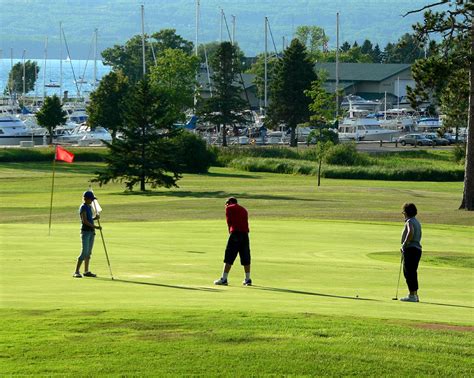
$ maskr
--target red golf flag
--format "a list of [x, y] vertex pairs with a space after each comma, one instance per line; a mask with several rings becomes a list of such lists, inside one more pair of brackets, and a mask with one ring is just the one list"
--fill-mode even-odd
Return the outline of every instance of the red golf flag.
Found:
[[56, 147], [55, 160], [64, 161], [70, 163], [72, 163], [74, 159], [74, 154], [68, 151], [61, 147], [62, 146], [57, 145]]

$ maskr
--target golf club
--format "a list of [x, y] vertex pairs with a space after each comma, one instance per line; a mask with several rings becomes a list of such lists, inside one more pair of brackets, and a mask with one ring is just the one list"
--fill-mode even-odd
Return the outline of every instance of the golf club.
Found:
[[[100, 221], [97, 217], [97, 220], [99, 228], [102, 241], [109, 269], [112, 281], [114, 279], [110, 263], [104, 238], [102, 228], [100, 222]], [[96, 206], [93, 200], [93, 204], [96, 214], [98, 214]]]
[[393, 300], [398, 300], [398, 295], [400, 279], [402, 267], [403, 257], [403, 253], [401, 253], [400, 266], [399, 272], [397, 285], [396, 294], [394, 298], [391, 299]]

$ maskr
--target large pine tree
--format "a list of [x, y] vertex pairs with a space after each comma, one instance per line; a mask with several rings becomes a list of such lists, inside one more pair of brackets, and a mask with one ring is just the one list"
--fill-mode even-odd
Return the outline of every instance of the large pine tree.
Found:
[[211, 63], [213, 71], [212, 79], [213, 83], [213, 94], [211, 98], [203, 99], [198, 108], [198, 112], [202, 119], [221, 128], [222, 138], [222, 146], [227, 146], [227, 140], [226, 135], [228, 126], [237, 126], [245, 124], [249, 122], [244, 113], [249, 107], [245, 100], [241, 98], [242, 86], [236, 84], [240, 67], [236, 47], [229, 42], [224, 42], [220, 44]]
[[295, 130], [298, 124], [308, 121], [310, 115], [309, 106], [311, 99], [304, 93], [311, 88], [311, 83], [317, 79], [313, 64], [309, 58], [305, 47], [295, 38], [284, 52], [282, 59], [277, 63], [271, 85], [271, 90], [272, 96], [268, 111], [268, 116], [272, 125], [286, 124], [291, 130], [291, 146], [296, 146]]
[[172, 126], [176, 119], [176, 115], [167, 95], [152, 89], [146, 78], [138, 82], [131, 91], [127, 99], [124, 114], [124, 123], [120, 130], [123, 135], [112, 144], [107, 143], [110, 152], [106, 158], [107, 167], [104, 171], [100, 172], [95, 180], [101, 184], [116, 180], [124, 181], [128, 189], [132, 190], [135, 185], [139, 183], [141, 192], [146, 190], [146, 184], [151, 184], [152, 187], [163, 186], [168, 188], [177, 186], [176, 182], [180, 179], [183, 168], [176, 157], [178, 149], [172, 139], [180, 132]]

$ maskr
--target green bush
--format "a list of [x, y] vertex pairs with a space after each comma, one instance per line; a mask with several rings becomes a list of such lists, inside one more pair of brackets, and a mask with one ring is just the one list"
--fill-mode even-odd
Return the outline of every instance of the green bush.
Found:
[[235, 159], [248, 157], [263, 158], [287, 159], [300, 160], [317, 160], [316, 151], [314, 148], [304, 148], [300, 149], [276, 146], [241, 146], [237, 147], [231, 146], [233, 147], [214, 147], [217, 155], [217, 164], [221, 166], [227, 166]]
[[240, 158], [238, 159], [234, 159], [230, 164], [231, 167], [242, 170], [254, 172], [266, 172], [290, 174], [300, 174], [311, 175], [315, 173], [316, 167], [316, 162], [285, 159], [250, 158]]
[[373, 166], [366, 167], [362, 166], [351, 167], [323, 166], [323, 177], [327, 178], [342, 179], [359, 179], [376, 180], [399, 181], [426, 181], [445, 182], [462, 181], [464, 176], [464, 170], [460, 169], [451, 170], [443, 169], [421, 167], [393, 168], [388, 168]]
[[329, 149], [326, 153], [324, 161], [328, 164], [335, 165], [348, 166], [369, 165], [369, 159], [367, 155], [358, 152], [354, 143], [349, 144], [337, 144], [329, 148]]
[[465, 144], [458, 144], [457, 146], [456, 144], [452, 152], [454, 161], [461, 164], [464, 164], [466, 153], [466, 148]]
[[212, 149], [208, 149], [204, 140], [194, 134], [185, 131], [177, 136], [174, 141], [178, 149], [178, 160], [183, 165], [185, 173], [206, 173], [211, 165], [215, 164], [216, 158], [215, 151]]

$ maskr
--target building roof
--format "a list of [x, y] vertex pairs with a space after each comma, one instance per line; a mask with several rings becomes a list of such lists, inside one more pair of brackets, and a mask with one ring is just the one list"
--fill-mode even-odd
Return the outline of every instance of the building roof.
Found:
[[[411, 64], [391, 64], [369, 63], [339, 63], [339, 80], [347, 82], [364, 81], [374, 81], [379, 82], [396, 75], [406, 70], [411, 68]], [[328, 81], [336, 81], [336, 63], [316, 63], [315, 67], [317, 71], [324, 70], [328, 72]]]

